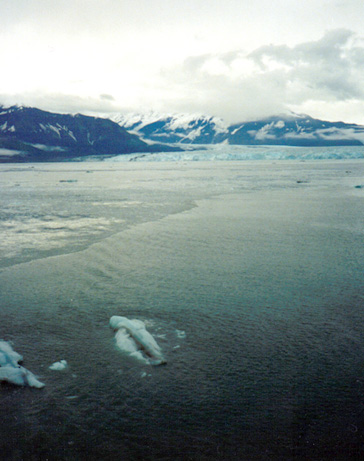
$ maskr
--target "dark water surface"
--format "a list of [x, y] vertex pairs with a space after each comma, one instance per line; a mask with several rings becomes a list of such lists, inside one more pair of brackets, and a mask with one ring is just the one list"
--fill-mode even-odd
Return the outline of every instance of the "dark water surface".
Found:
[[[24, 356], [24, 364], [47, 385], [41, 390], [0, 385], [1, 413], [0, 451], [2, 460], [70, 460], [97, 459], [148, 460], [222, 460], [361, 459], [364, 455], [364, 245], [364, 189], [354, 187], [364, 183], [364, 161], [328, 162], [260, 162], [144, 165], [60, 164], [34, 167], [1, 167], [3, 250], [0, 278], [0, 338], [12, 342], [15, 350]], [[166, 366], [152, 367], [125, 356], [115, 348], [113, 332], [107, 325], [112, 314], [141, 319], [159, 343], [168, 362]], [[65, 358], [70, 366], [64, 371], [50, 371], [49, 364]]]

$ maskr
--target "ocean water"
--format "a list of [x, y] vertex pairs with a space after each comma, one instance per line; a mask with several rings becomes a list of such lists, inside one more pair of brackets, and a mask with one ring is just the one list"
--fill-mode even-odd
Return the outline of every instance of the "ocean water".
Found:
[[[1, 219], [0, 264], [0, 339], [11, 342], [15, 350], [24, 356], [24, 365], [47, 385], [41, 390], [0, 384], [0, 453], [3, 460], [120, 460], [224, 460], [361, 459], [364, 455], [364, 245], [364, 160], [312, 161], [179, 162], [75, 163], [0, 166]], [[143, 321], [162, 349], [167, 365], [152, 367], [118, 351], [109, 321], [113, 314]], [[68, 367], [61, 371], [50, 370], [50, 364], [67, 359]]]

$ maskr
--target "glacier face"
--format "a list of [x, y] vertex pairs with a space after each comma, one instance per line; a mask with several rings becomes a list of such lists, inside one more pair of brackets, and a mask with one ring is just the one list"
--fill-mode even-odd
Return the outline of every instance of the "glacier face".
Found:
[[253, 146], [218, 144], [216, 145], [205, 145], [199, 150], [189, 150], [182, 152], [150, 154], [137, 154], [116, 156], [106, 160], [108, 162], [124, 162], [128, 161], [145, 162], [172, 162], [227, 161], [261, 161], [268, 160], [272, 161], [279, 160], [343, 160], [364, 159], [364, 146], [308, 147], [282, 146]]

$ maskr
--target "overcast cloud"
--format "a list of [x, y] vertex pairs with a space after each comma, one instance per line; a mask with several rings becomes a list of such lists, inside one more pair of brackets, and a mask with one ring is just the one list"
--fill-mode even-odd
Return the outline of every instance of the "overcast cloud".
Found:
[[[237, 51], [226, 54], [216, 54], [197, 56], [186, 59], [181, 67], [175, 68], [165, 75], [166, 81], [174, 82], [176, 94], [186, 89], [184, 97], [179, 101], [180, 108], [186, 110], [192, 106], [196, 111], [202, 106], [207, 108], [212, 113], [220, 113], [224, 118], [235, 120], [248, 119], [292, 109], [299, 110], [301, 106], [310, 107], [312, 112], [321, 111], [322, 117], [339, 103], [355, 104], [362, 103], [364, 99], [364, 50], [362, 41], [350, 30], [338, 29], [327, 32], [320, 40], [301, 43], [291, 47], [284, 45], [265, 45], [249, 53]], [[188, 88], [183, 85], [185, 81], [189, 82]]]
[[0, 75], [0, 103], [34, 105], [48, 110], [97, 114], [132, 111], [197, 112], [220, 116], [230, 122], [254, 118], [292, 110], [325, 119], [364, 123], [364, 40], [361, 31], [364, 18], [363, 0], [262, 0], [255, 2], [244, 0], [183, 0], [62, 0], [0, 0], [0, 56], [2, 71]]

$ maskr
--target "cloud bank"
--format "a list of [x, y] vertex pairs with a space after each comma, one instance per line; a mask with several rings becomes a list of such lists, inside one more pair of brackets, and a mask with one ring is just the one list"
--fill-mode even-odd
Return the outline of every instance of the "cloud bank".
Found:
[[[75, 6], [67, 0], [48, 10], [46, 0], [8, 2], [7, 10], [0, 6], [0, 36], [1, 42], [0, 57], [4, 70], [0, 76], [0, 104], [22, 104], [58, 112], [83, 113], [91, 115], [149, 111], [201, 113], [222, 117], [229, 123], [258, 118], [292, 110], [322, 119], [364, 123], [364, 41], [358, 33], [358, 12], [363, 8], [360, 1], [308, 0], [304, 3], [292, 1], [291, 9], [283, 0], [278, 1], [273, 12], [265, 0], [253, 7], [250, 2], [230, 0], [223, 4], [215, 0], [207, 7], [201, 0], [187, 1], [185, 5], [172, 1], [168, 9], [162, 0], [158, 0], [159, 10], [145, 0], [137, 0], [140, 10], [135, 7], [135, 3], [110, 0], [105, 2], [77, 0]], [[318, 35], [317, 31], [327, 19], [326, 12], [335, 18], [334, 24], [346, 23], [354, 26], [334, 28]], [[317, 14], [311, 24], [304, 19], [315, 10]], [[269, 37], [273, 37], [275, 44], [268, 43]], [[243, 35], [240, 21], [245, 21]], [[282, 43], [277, 40], [281, 29]], [[43, 9], [33, 8], [36, 3]], [[197, 7], [202, 15], [196, 16]], [[253, 30], [260, 26], [259, 33]]]
[[329, 30], [320, 40], [301, 43], [291, 47], [287, 45], [270, 45], [262, 46], [249, 53], [239, 50], [230, 53], [212, 54], [191, 57], [185, 60], [181, 66], [166, 70], [163, 75], [165, 82], [169, 82], [171, 92], [180, 96], [173, 104], [176, 110], [204, 110], [215, 115], [221, 116], [229, 121], [236, 121], [271, 115], [287, 110], [304, 111], [309, 110], [325, 118], [325, 111], [330, 113], [336, 104], [342, 114], [349, 113], [353, 108], [353, 115], [364, 107], [364, 42], [350, 30], [344, 29]]

